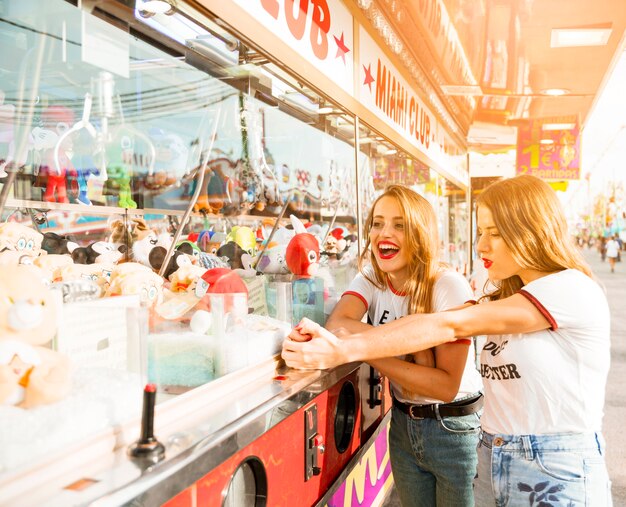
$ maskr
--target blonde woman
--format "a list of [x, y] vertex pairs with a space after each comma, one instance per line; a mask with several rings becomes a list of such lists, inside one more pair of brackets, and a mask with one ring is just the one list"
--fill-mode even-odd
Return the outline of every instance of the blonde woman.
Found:
[[[610, 315], [604, 292], [592, 278], [590, 270], [569, 238], [563, 210], [553, 190], [544, 182], [532, 176], [520, 176], [493, 184], [480, 195], [477, 203], [478, 251], [496, 289], [481, 304], [449, 312], [409, 316], [381, 327], [353, 334], [341, 340], [313, 323], [304, 321], [283, 345], [283, 356], [291, 367], [328, 367], [355, 360], [368, 360], [420, 350], [472, 335], [489, 335], [480, 357], [485, 394], [485, 406], [481, 421], [482, 430], [478, 451], [478, 473], [475, 482], [475, 500], [477, 506], [561, 505], [611, 506], [610, 484], [605, 463], [605, 445], [601, 430], [605, 390], [610, 358]], [[295, 341], [313, 337], [308, 343]]]
[[[403, 506], [446, 506], [461, 507], [474, 505], [472, 484], [476, 471], [476, 448], [480, 423], [479, 416], [482, 406], [481, 381], [472, 355], [468, 353], [471, 340], [459, 340], [416, 354], [368, 361], [391, 380], [393, 397], [392, 417], [389, 440], [391, 463], [397, 491]], [[438, 241], [436, 215], [427, 200], [406, 187], [392, 185], [375, 202], [365, 224], [366, 245], [360, 261], [360, 271], [331, 314], [326, 325], [328, 329], [342, 328], [352, 332], [362, 331], [412, 314], [442, 311], [461, 306], [474, 298], [469, 284], [459, 273], [445, 268], [438, 260]], [[371, 325], [361, 322], [365, 314]]]

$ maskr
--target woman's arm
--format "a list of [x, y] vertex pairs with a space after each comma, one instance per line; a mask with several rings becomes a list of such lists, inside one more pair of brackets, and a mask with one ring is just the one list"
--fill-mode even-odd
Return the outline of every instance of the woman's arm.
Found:
[[407, 362], [400, 359], [390, 358], [372, 360], [367, 362], [395, 383], [400, 385], [403, 389], [406, 397], [410, 398], [411, 394], [440, 400], [444, 402], [453, 401], [457, 394], [465, 367], [469, 346], [464, 343], [452, 343], [438, 346], [434, 348], [435, 360], [436, 367], [426, 366]]
[[[533, 304], [520, 294], [516, 294], [505, 299], [467, 307], [459, 310], [428, 314], [420, 314], [410, 315], [384, 325], [363, 331], [340, 340], [313, 322], [306, 319], [289, 335], [294, 339], [286, 339], [283, 344], [283, 357], [289, 366], [300, 368], [327, 368], [354, 361], [364, 361], [410, 353], [475, 335], [491, 335], [515, 333], [527, 333], [549, 328], [550, 323]], [[297, 339], [310, 341], [297, 343]]]
[[365, 303], [357, 296], [350, 294], [344, 294], [340, 299], [331, 313], [326, 323], [325, 328], [331, 331], [335, 330], [344, 329], [351, 333], [355, 333], [368, 330], [371, 326], [361, 321], [367, 310]]

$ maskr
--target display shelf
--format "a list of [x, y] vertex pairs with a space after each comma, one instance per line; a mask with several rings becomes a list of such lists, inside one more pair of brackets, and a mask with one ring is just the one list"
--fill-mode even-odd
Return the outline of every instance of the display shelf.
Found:
[[137, 208], [125, 208], [109, 206], [95, 205], [88, 205], [68, 203], [62, 203], [39, 201], [15, 199], [9, 198], [6, 203], [7, 208], [29, 209], [42, 210], [50, 210], [81, 213], [87, 215], [91, 214], [106, 215], [124, 214], [137, 215], [163, 215], [182, 216], [185, 210], [162, 209], [150, 208], [141, 209]]

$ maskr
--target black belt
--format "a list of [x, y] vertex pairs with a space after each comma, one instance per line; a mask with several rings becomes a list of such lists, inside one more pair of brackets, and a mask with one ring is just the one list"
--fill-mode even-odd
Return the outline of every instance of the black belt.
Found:
[[437, 419], [438, 417], [456, 417], [469, 415], [478, 412], [483, 406], [483, 396], [481, 392], [477, 396], [449, 403], [443, 404], [416, 405], [405, 403], [393, 398], [393, 405], [408, 415], [413, 419], [421, 419], [428, 418]]

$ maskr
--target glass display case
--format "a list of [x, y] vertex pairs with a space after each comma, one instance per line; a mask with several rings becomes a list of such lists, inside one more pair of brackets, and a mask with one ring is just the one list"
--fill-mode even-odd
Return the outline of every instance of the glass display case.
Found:
[[[322, 480], [328, 488], [387, 410], [378, 386], [382, 382], [368, 366], [350, 365], [330, 372], [286, 372], [277, 353], [292, 326], [305, 316], [322, 324], [357, 272], [361, 225], [374, 199], [391, 182], [412, 186], [431, 200], [444, 219], [449, 243], [460, 241], [463, 204], [450, 198], [449, 187], [426, 166], [205, 15], [177, 9], [175, 16], [143, 12], [130, 1], [96, 3], [92, 8], [79, 8], [64, 0], [0, 2], [0, 276], [35, 276], [40, 281], [24, 296], [32, 306], [41, 293], [50, 294], [56, 318], [48, 324], [52, 336], [39, 346], [72, 365], [64, 370], [64, 387], [54, 397], [27, 407], [23, 400], [4, 395], [15, 383], [28, 394], [33, 373], [42, 362], [25, 353], [9, 352], [3, 366], [32, 357], [20, 378], [0, 382], [0, 487], [11, 501], [47, 506], [46, 502], [87, 503], [101, 497], [103, 504], [118, 505], [143, 495], [162, 503], [300, 411], [317, 395], [329, 398], [329, 422], [334, 417], [337, 449], [326, 451], [333, 474]], [[166, 439], [166, 461], [153, 469], [129, 460], [125, 449], [138, 437], [146, 384], [156, 392], [156, 428]], [[0, 289], [0, 342], [21, 340], [13, 285]], [[235, 499], [250, 487], [242, 477], [256, 477], [258, 465], [248, 463], [232, 487]], [[176, 474], [185, 462], [185, 484], [154, 483], [153, 473]], [[32, 488], [34, 477], [47, 487]]]

